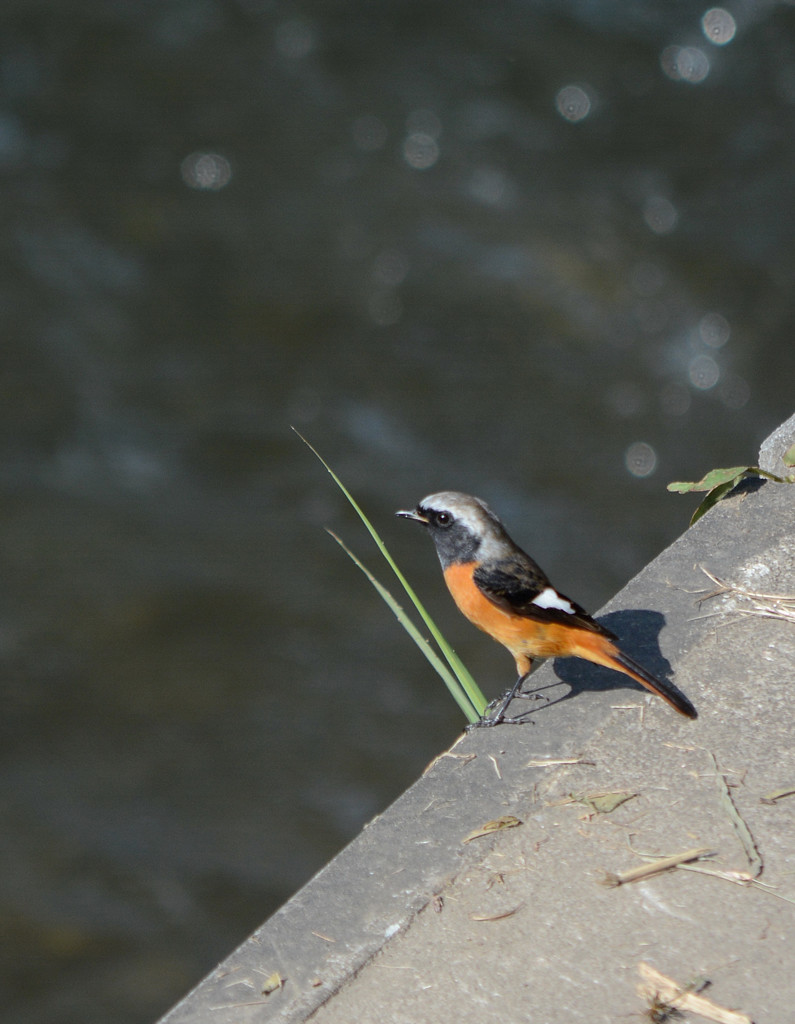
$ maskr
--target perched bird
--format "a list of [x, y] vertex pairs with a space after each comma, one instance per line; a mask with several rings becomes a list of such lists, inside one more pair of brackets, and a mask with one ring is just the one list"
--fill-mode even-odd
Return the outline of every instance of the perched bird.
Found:
[[482, 725], [495, 725], [505, 720], [506, 709], [527, 678], [534, 658], [578, 657], [624, 673], [670, 704], [676, 711], [692, 719], [698, 715], [690, 701], [671, 684], [658, 679], [618, 648], [617, 637], [586, 613], [580, 606], [557, 591], [536, 562], [513, 542], [496, 514], [480, 499], [460, 492], [446, 491], [426, 496], [414, 511], [400, 511], [396, 515], [419, 522], [428, 527], [444, 572], [445, 581], [460, 611], [476, 626], [508, 649], [514, 658], [519, 678], [492, 713], [480, 720]]

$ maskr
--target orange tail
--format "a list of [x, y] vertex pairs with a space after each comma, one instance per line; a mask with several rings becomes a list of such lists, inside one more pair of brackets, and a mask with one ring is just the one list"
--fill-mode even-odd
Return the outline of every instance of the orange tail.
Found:
[[623, 673], [663, 699], [680, 714], [692, 719], [697, 718], [697, 711], [688, 698], [670, 683], [657, 678], [618, 648], [615, 644], [598, 634], [584, 634], [577, 650], [572, 652], [577, 656]]

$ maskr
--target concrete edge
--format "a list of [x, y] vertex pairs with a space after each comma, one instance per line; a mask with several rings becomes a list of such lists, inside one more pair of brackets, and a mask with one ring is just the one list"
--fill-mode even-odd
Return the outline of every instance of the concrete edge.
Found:
[[[407, 929], [417, 914], [452, 877], [484, 855], [482, 846], [461, 844], [470, 829], [503, 813], [511, 804], [510, 794], [495, 792], [491, 750], [530, 786], [543, 771], [524, 767], [529, 755], [539, 759], [573, 755], [602, 726], [610, 711], [612, 685], [603, 690], [577, 687], [577, 673], [566, 673], [566, 681], [575, 688], [577, 700], [563, 700], [555, 707], [555, 730], [534, 736], [532, 744], [512, 742], [500, 750], [500, 729], [479, 731], [462, 737], [433, 763], [430, 769], [244, 942], [161, 1019], [159, 1024], [271, 1022], [302, 1022], [363, 968], [390, 938]], [[632, 617], [641, 614], [675, 626], [681, 615], [676, 599], [660, 588], [656, 567], [668, 563], [681, 544], [688, 553], [695, 533], [709, 532], [712, 511], [659, 555], [606, 605], [599, 616], [625, 616], [622, 636], [635, 624], [635, 645], [629, 648], [654, 669], [655, 635]], [[776, 465], [795, 437], [795, 415], [765, 439], [759, 464]], [[558, 685], [562, 674], [546, 664], [533, 676], [537, 686]], [[275, 971], [286, 981], [283, 988], [264, 996], [263, 985]], [[638, 613], [638, 607], [649, 607], [653, 599], [655, 610]], [[632, 691], [632, 698], [643, 698], [643, 690]], [[683, 652], [668, 651], [673, 662]], [[651, 601], [646, 584], [653, 581]]]

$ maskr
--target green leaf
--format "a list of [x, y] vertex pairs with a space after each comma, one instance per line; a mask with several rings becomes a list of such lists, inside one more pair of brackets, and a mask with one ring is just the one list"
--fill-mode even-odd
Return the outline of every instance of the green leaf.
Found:
[[795, 466], [795, 443], [783, 454], [782, 460], [786, 466], [791, 467]]
[[733, 479], [712, 489], [697, 507], [692, 516], [690, 522], [691, 527], [697, 521], [727, 493], [732, 490], [737, 481]]
[[[709, 491], [691, 517], [690, 526], [698, 520], [742, 479], [751, 475], [764, 478], [779, 483], [795, 483], [795, 477], [784, 478], [768, 472], [756, 466], [740, 466], [710, 470], [699, 482], [673, 482], [666, 485], [669, 492], [686, 493], [696, 491]], [[790, 455], [795, 461], [795, 446], [794, 444], [784, 456], [785, 461]]]
[[685, 493], [693, 491], [709, 491], [722, 484], [730, 482], [735, 483], [747, 472], [757, 472], [756, 467], [746, 466], [737, 466], [728, 468], [714, 469], [708, 472], [699, 482], [672, 482], [667, 485], [667, 489], [672, 492]]

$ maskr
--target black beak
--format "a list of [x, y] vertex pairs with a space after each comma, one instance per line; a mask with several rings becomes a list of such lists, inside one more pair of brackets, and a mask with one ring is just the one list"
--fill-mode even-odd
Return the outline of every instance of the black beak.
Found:
[[406, 510], [395, 512], [396, 516], [417, 521], [425, 525], [428, 525], [428, 520], [418, 509], [411, 511]]

